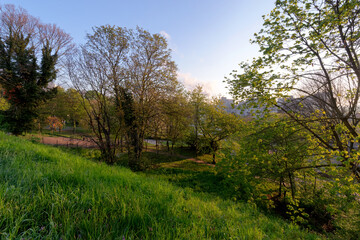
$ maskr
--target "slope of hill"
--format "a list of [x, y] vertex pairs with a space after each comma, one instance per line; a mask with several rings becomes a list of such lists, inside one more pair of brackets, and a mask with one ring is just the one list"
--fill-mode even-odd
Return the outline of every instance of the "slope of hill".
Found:
[[56, 148], [32, 143], [0, 132], [0, 239], [7, 239], [159, 239], [319, 239], [320, 237], [301, 230], [297, 227], [277, 218], [265, 216], [249, 204], [221, 200], [205, 194], [198, 195], [190, 190], [177, 187], [166, 182], [136, 174], [125, 168], [109, 166], [66, 153]]

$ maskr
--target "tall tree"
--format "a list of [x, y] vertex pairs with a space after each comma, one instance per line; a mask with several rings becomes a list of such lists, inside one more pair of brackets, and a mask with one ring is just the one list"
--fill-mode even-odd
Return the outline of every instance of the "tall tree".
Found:
[[49, 49], [51, 49], [53, 55], [57, 55], [60, 61], [64, 55], [65, 56], [73, 52], [74, 45], [72, 42], [72, 37], [54, 24], [48, 24], [42, 23], [39, 19], [32, 16], [24, 9], [20, 7], [16, 7], [11, 4], [0, 5], [0, 38], [5, 39], [12, 35], [22, 35], [29, 38], [29, 46], [33, 48], [37, 57], [42, 54], [42, 50], [45, 46]]
[[[96, 136], [95, 140], [104, 152], [104, 159], [114, 159], [114, 146], [121, 131], [121, 124], [128, 124], [122, 128], [127, 129], [129, 147], [135, 154], [131, 154], [129, 166], [139, 169], [144, 137], [150, 122], [157, 114], [160, 104], [160, 100], [168, 95], [179, 85], [176, 78], [176, 66], [171, 59], [170, 51], [167, 46], [166, 39], [159, 34], [152, 34], [140, 28], [135, 31], [113, 26], [102, 26], [94, 28], [94, 34], [87, 36], [87, 43], [81, 47], [80, 57], [74, 61], [68, 64], [69, 75], [76, 89], [83, 95], [84, 102], [89, 102], [87, 111], [93, 131]], [[123, 107], [131, 107], [135, 112], [131, 121], [125, 121], [128, 110]], [[116, 124], [110, 119], [117, 118]], [[127, 96], [130, 100], [122, 99]]]
[[9, 131], [17, 136], [27, 130], [31, 129], [32, 125], [32, 121], [36, 118], [37, 114], [36, 110], [39, 103], [49, 98], [55, 94], [56, 89], [47, 89], [48, 83], [52, 82], [56, 77], [55, 64], [57, 60], [57, 55], [51, 55], [51, 49], [44, 48], [42, 52], [42, 59], [40, 69], [37, 63], [34, 49], [28, 47], [29, 39], [23, 36], [15, 34], [10, 36], [3, 41], [0, 41], [0, 67], [3, 71], [0, 76], [0, 83], [5, 90], [5, 96], [10, 104], [10, 108], [4, 111], [4, 121]]
[[16, 135], [20, 134], [31, 128], [33, 121], [37, 115], [37, 106], [42, 102], [54, 95], [56, 90], [48, 87], [49, 83], [55, 80], [57, 71], [55, 67], [60, 57], [72, 48], [71, 41], [71, 37], [55, 26], [43, 24], [37, 19], [28, 14], [23, 8], [16, 8], [12, 5], [0, 5], [0, 84], [5, 91], [5, 96], [8, 100], [10, 107], [5, 111], [3, 120], [9, 131]]
[[171, 51], [168, 47], [166, 39], [159, 34], [152, 34], [145, 30], [138, 27], [132, 36], [131, 51], [129, 57], [126, 84], [126, 86], [132, 94], [135, 105], [136, 118], [139, 136], [137, 138], [140, 142], [136, 145], [140, 148], [137, 150], [140, 154], [137, 156], [141, 157], [142, 150], [145, 134], [150, 122], [157, 116], [160, 106], [161, 100], [172, 94], [179, 86], [179, 82], [177, 80], [177, 68], [175, 64], [171, 59]]
[[[355, 178], [360, 181], [359, 141], [358, 126], [360, 119], [358, 113], [358, 106], [360, 94], [360, 1], [353, 0], [278, 0], [274, 9], [268, 16], [264, 17], [264, 28], [257, 34], [252, 42], [259, 45], [262, 55], [251, 63], [241, 63], [243, 73], [234, 72], [228, 80], [231, 88], [231, 93], [238, 99], [248, 99], [250, 104], [256, 104], [275, 105], [290, 117], [298, 124], [311, 133], [315, 142], [325, 150], [321, 158], [337, 158], [341, 166], [350, 172], [342, 173], [344, 177], [350, 174], [350, 178]], [[289, 96], [295, 94], [295, 99]], [[283, 101], [276, 101], [281, 97]]]
[[115, 161], [115, 156], [118, 139], [120, 135], [120, 126], [121, 122], [119, 110], [120, 105], [120, 90], [124, 80], [124, 70], [125, 58], [128, 51], [129, 41], [129, 32], [124, 28], [117, 27], [108, 25], [94, 28], [94, 33], [87, 35], [87, 43], [82, 46], [78, 58], [69, 59], [67, 66], [69, 76], [76, 90], [81, 93], [83, 105], [88, 117], [88, 124], [95, 135], [93, 140], [99, 147], [104, 161], [112, 165]]

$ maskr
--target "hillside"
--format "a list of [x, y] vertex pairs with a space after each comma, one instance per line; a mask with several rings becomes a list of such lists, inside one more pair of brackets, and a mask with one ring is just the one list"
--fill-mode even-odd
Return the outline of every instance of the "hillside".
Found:
[[77, 238], [86, 239], [320, 239], [320, 237], [306, 232], [278, 218], [266, 216], [250, 205], [222, 200], [206, 194], [199, 195], [188, 189], [184, 189], [174, 186], [167, 182], [134, 173], [127, 169], [119, 167], [112, 167], [63, 152], [56, 148], [33, 143], [14, 137], [8, 136], [0, 132], [0, 239], [73, 239]]

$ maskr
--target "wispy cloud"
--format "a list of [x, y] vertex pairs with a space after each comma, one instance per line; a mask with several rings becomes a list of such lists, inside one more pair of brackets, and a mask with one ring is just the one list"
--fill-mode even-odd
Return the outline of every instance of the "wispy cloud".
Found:
[[189, 73], [184, 73], [178, 72], [178, 78], [180, 82], [182, 82], [185, 88], [190, 91], [194, 89], [197, 85], [201, 85], [205, 94], [210, 95], [208, 96], [216, 95], [215, 91], [216, 87], [216, 84], [212, 82], [205, 82], [201, 81], [195, 77], [194, 77]]
[[[160, 35], [162, 35], [167, 40], [168, 44], [168, 45], [173, 52], [177, 54], [179, 54], [177, 47], [177, 46], [172, 40], [172, 38], [170, 34], [163, 30], [161, 32], [160, 30]], [[180, 53], [180, 57], [184, 57], [181, 55]]]

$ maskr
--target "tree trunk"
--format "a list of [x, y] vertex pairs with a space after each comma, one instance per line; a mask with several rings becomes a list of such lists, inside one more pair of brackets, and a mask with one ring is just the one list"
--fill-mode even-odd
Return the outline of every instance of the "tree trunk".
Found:
[[138, 134], [137, 129], [136, 130], [135, 127], [130, 131], [130, 135], [129, 138], [131, 142], [131, 143], [128, 149], [129, 162], [129, 166], [132, 170], [137, 171], [142, 170], [141, 168], [141, 164], [142, 144], [140, 140], [141, 140]]
[[214, 164], [215, 166], [216, 162], [216, 151], [218, 150], [218, 146], [216, 141], [211, 141], [210, 145], [213, 153], [213, 160], [212, 164]]
[[295, 182], [293, 181], [293, 177], [291, 173], [289, 172], [288, 174], [290, 183], [292, 198], [294, 201], [295, 197], [295, 193], [296, 189], [295, 188]]
[[73, 124], [73, 134], [77, 133], [76, 132], [76, 121], [74, 121]]

